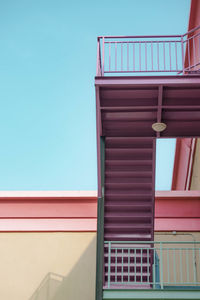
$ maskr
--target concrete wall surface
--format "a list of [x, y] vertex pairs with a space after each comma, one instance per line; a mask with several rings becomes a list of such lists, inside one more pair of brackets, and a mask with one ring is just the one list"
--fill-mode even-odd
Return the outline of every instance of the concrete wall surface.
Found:
[[64, 233], [0, 233], [0, 299], [9, 300], [46, 300], [55, 299], [60, 300], [64, 299], [83, 300], [94, 300], [95, 296], [95, 280], [96, 258], [96, 233], [73, 233], [68, 232]]

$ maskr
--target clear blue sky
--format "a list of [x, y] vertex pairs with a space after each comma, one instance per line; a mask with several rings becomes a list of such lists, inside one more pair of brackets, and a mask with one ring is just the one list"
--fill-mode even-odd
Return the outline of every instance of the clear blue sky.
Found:
[[[95, 105], [94, 82], [96, 63], [96, 36], [101, 35], [125, 35], [182, 34], [187, 30], [190, 1], [186, 0], [103, 0], [99, 1], [33, 0], [7, 0], [0, 2], [0, 128], [0, 190], [93, 190], [97, 189], [96, 166]], [[167, 147], [168, 143], [159, 146], [158, 154], [165, 150], [165, 160], [164, 172], [157, 170], [157, 189], [170, 189], [170, 171], [168, 167], [172, 166], [173, 157], [168, 159], [168, 154], [173, 147]], [[157, 164], [162, 164], [162, 158]]]

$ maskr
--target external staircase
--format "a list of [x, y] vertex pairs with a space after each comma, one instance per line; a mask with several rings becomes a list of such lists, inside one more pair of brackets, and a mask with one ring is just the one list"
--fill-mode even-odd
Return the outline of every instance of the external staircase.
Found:
[[[200, 77], [199, 73], [200, 61], [200, 48], [192, 46], [200, 41], [200, 26], [184, 35], [169, 36], [111, 37], [99, 37], [97, 51], [97, 74], [95, 78], [96, 98], [98, 173], [98, 219], [96, 300], [109, 299], [136, 299], [143, 297], [136, 293], [132, 293], [133, 290], [152, 290], [159, 287], [164, 288], [164, 271], [157, 268], [157, 262], [160, 258], [160, 266], [162, 266], [165, 255], [161, 243], [158, 249], [154, 242], [154, 214], [156, 138], [177, 137], [200, 137]], [[163, 126], [164, 130], [156, 130], [154, 125]], [[199, 56], [194, 56], [194, 51], [199, 52]], [[163, 294], [158, 296], [164, 298]], [[187, 59], [191, 56], [192, 60]]]

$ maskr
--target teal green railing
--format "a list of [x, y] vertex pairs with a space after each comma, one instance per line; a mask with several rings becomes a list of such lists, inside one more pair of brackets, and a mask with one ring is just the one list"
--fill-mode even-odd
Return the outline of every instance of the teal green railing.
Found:
[[123, 288], [145, 288], [162, 289], [170, 287], [190, 287], [200, 288], [200, 242], [161, 242], [147, 241], [145, 242], [107, 241], [104, 243], [105, 259], [105, 267], [104, 271], [105, 279], [105, 284], [104, 288], [107, 289], [118, 287]]

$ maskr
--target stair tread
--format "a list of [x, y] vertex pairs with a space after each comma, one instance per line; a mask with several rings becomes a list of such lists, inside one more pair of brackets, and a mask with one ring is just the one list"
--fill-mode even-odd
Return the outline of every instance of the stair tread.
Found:
[[112, 170], [114, 171], [107, 171], [106, 170], [105, 175], [109, 176], [107, 175], [112, 176], [110, 175], [114, 176], [119, 175], [124, 177], [129, 176], [152, 176], [152, 171], [145, 171], [141, 170], [135, 171], [134, 170], [128, 171], [116, 171]]
[[[131, 262], [129, 263], [124, 263], [123, 261], [123, 267], [131, 267], [131, 268], [135, 267], [137, 268], [142, 266], [143, 267], [150, 267], [151, 264], [149, 263], [143, 262], [142, 264], [140, 263]], [[117, 262], [117, 267], [119, 268], [121, 268], [122, 264], [121, 262]], [[116, 267], [116, 264], [114, 263], [110, 263], [110, 265], [113, 269], [114, 268]], [[108, 267], [109, 264], [107, 263], [103, 264], [106, 266], [104, 267]]]
[[108, 203], [108, 202], [107, 200], [104, 207], [106, 208], [106, 207], [110, 208], [108, 207], [114, 207], [118, 208], [116, 207], [123, 208], [125, 207], [130, 208], [151, 208], [151, 206], [152, 206], [150, 202], [141, 203], [137, 203], [125, 204], [124, 203], [122, 204], [116, 203], [118, 204], [114, 203]]
[[107, 224], [103, 227], [106, 229], [113, 229], [111, 228], [115, 229], [119, 228], [120, 229], [127, 229], [125, 228], [134, 229], [138, 228], [145, 229], [149, 229], [151, 228], [151, 224], [145, 224], [141, 223], [143, 224], [126, 224], [128, 225], [122, 224]]
[[[137, 277], [142, 276], [149, 276], [150, 274], [150, 272], [145, 271], [145, 272], [143, 271], [141, 275], [141, 272], [137, 272], [136, 270], [136, 274], [134, 271], [129, 273], [127, 272], [123, 272], [123, 276], [128, 276], [128, 275], [132, 276], [136, 275]], [[115, 272], [117, 273], [113, 272], [110, 272], [110, 276], [116, 276], [114, 275], [121, 276], [122, 276], [122, 272]], [[108, 275], [108, 272], [105, 272], [105, 275]]]
[[142, 213], [137, 212], [133, 213], [133, 211], [131, 214], [129, 210], [127, 212], [123, 212], [121, 211], [112, 213], [110, 212], [105, 212], [104, 217], [107, 218], [115, 218], [128, 217], [137, 219], [144, 218], [150, 218], [152, 217], [152, 213], [148, 213], [140, 212]]

